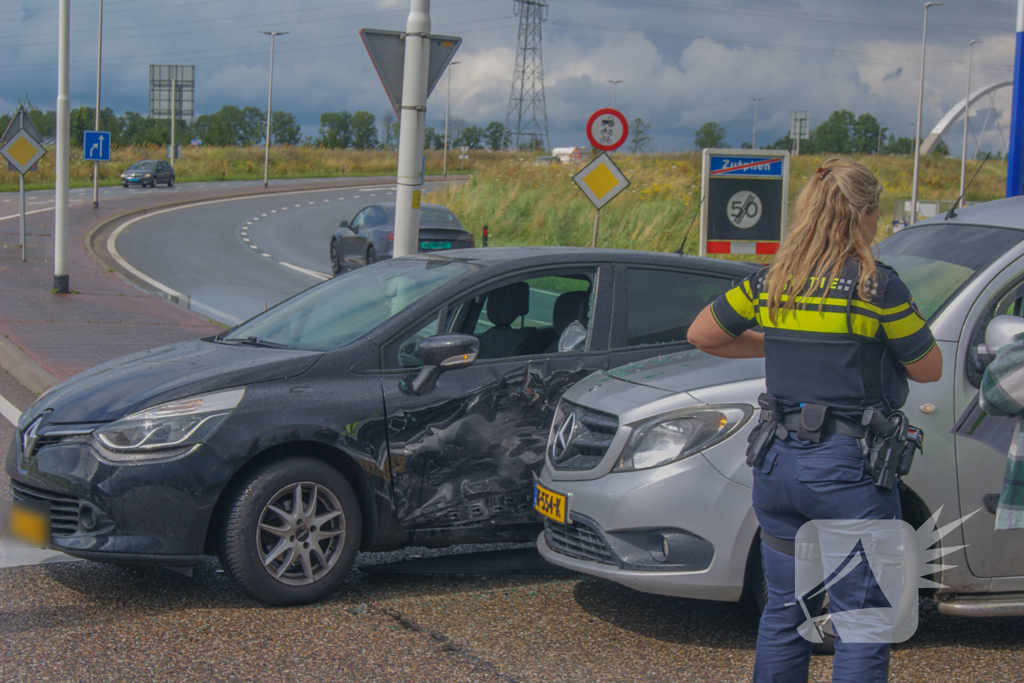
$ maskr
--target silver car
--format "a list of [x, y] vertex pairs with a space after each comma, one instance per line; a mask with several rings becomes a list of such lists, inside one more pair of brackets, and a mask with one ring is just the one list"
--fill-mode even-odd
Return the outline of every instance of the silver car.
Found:
[[[554, 564], [612, 580], [642, 591], [691, 598], [736, 601], [749, 589], [761, 602], [765, 586], [759, 558], [758, 525], [751, 503], [752, 473], [744, 461], [746, 438], [756, 417], [756, 398], [764, 389], [763, 360], [725, 360], [691, 350], [592, 375], [565, 393], [553, 421], [544, 469], [535, 487], [535, 506], [547, 519], [538, 543], [541, 554]], [[967, 545], [944, 559], [948, 567], [932, 578], [946, 586], [933, 591], [940, 613], [965, 616], [1024, 615], [1024, 530], [994, 532], [994, 514], [1007, 458], [976, 440], [950, 434], [954, 422], [976, 395], [984, 367], [991, 359], [984, 344], [986, 330], [995, 316], [1024, 316], [1024, 198], [1014, 198], [968, 207], [952, 217], [939, 216], [901, 231], [879, 244], [879, 259], [897, 269], [931, 326], [944, 358], [943, 378], [937, 384], [912, 385], [904, 410], [913, 424], [925, 430], [925, 444], [900, 492], [904, 518], [917, 529], [941, 509], [939, 527], [981, 509], [940, 541], [945, 547]]]

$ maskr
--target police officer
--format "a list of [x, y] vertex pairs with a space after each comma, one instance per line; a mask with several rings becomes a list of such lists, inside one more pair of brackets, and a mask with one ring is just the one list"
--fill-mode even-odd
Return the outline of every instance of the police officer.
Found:
[[[807, 681], [811, 643], [796, 630], [807, 618], [795, 588], [797, 530], [811, 520], [893, 520], [901, 517], [898, 487], [876, 486], [862, 448], [871, 435], [861, 420], [867, 408], [884, 417], [901, 407], [907, 396], [907, 381], [934, 382], [941, 378], [942, 356], [906, 285], [892, 269], [874, 260], [870, 247], [876, 234], [881, 186], [868, 168], [846, 160], [830, 159], [817, 169], [797, 199], [793, 224], [771, 266], [755, 273], [703, 310], [689, 329], [688, 340], [706, 353], [724, 357], [765, 357], [767, 394], [761, 396], [761, 422], [755, 428], [747, 463], [754, 466], [753, 505], [761, 527], [761, 549], [769, 596], [758, 629], [754, 681]], [[888, 642], [844, 642], [839, 635], [833, 665], [833, 681], [887, 681], [890, 646]], [[832, 614], [876, 606], [877, 594], [866, 588], [870, 566], [864, 562], [828, 589]]]

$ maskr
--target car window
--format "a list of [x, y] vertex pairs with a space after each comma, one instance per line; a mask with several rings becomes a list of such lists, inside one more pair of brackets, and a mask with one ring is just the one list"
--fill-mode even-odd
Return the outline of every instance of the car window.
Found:
[[[412, 334], [403, 337], [397, 345], [397, 366], [404, 368], [417, 368], [423, 366], [416, 354], [417, 354], [419, 343], [427, 338], [438, 334], [439, 319], [436, 315], [430, 322]], [[390, 367], [395, 363], [388, 363]]]
[[151, 161], [141, 161], [135, 163], [129, 167], [129, 170], [135, 170], [152, 171], [155, 167], [155, 163]]
[[688, 328], [700, 311], [732, 286], [732, 280], [726, 277], [676, 271], [639, 268], [627, 268], [626, 285], [627, 290], [625, 346], [631, 347], [674, 342], [685, 342]]
[[324, 351], [340, 348], [357, 340], [447, 282], [475, 270], [474, 266], [462, 263], [413, 258], [386, 261], [339, 276], [305, 291], [234, 329], [223, 340], [230, 341], [262, 342], [281, 345], [291, 348]]
[[359, 228], [365, 225], [368, 214], [369, 209], [365, 209], [360, 211], [352, 221], [351, 226], [353, 228]]
[[458, 221], [455, 217], [449, 210], [440, 208], [423, 208], [421, 211], [421, 221], [425, 223], [437, 224], [458, 225]]
[[373, 207], [371, 210], [371, 216], [368, 221], [368, 225], [379, 226], [386, 224], [388, 220], [388, 215], [384, 210], [379, 207]]

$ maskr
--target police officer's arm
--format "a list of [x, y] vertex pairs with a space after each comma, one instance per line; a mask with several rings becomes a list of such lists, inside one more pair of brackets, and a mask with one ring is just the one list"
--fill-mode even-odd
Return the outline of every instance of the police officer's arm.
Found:
[[764, 335], [750, 329], [757, 325], [756, 310], [751, 280], [752, 276], [724, 294], [700, 312], [689, 329], [687, 335], [688, 341], [699, 349], [712, 355], [734, 358], [755, 358], [764, 356]]
[[909, 379], [921, 383], [937, 382], [942, 376], [942, 356], [932, 334], [905, 284], [897, 277], [892, 277], [888, 283], [880, 311], [882, 334], [886, 343], [906, 370]]

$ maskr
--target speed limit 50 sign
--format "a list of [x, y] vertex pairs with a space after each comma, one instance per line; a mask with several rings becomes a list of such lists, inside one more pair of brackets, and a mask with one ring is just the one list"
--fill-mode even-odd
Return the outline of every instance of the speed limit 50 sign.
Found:
[[788, 191], [789, 155], [786, 151], [758, 150], [704, 149], [703, 158], [703, 178], [702, 191], [700, 255], [719, 254], [747, 254], [770, 255], [776, 253], [785, 231]]

